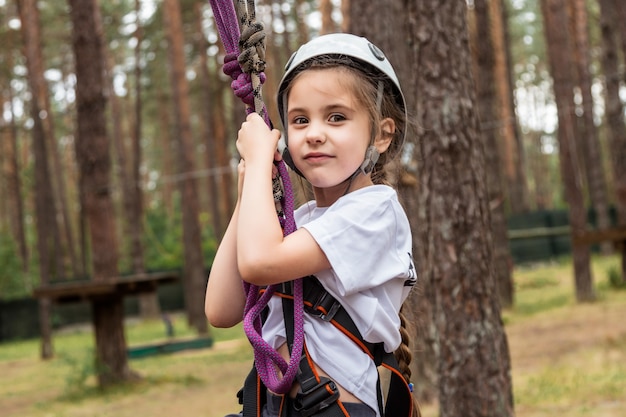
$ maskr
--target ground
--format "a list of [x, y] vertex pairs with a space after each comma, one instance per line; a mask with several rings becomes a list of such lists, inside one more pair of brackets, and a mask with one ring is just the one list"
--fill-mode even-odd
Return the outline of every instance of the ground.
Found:
[[[234, 330], [223, 340], [218, 340], [212, 348], [132, 360], [130, 366], [144, 376], [143, 381], [100, 392], [95, 386], [94, 370], [90, 360], [91, 331], [87, 329], [73, 329], [71, 334], [55, 334], [56, 358], [50, 361], [39, 361], [38, 340], [0, 344], [0, 405], [3, 417], [123, 417], [148, 416], [153, 417], [190, 416], [219, 417], [240, 411], [235, 396], [251, 366], [251, 350], [238, 328]], [[626, 290], [604, 291], [596, 302], [581, 304], [574, 302], [572, 291], [559, 289], [560, 284], [570, 282], [570, 274], [563, 279], [554, 278], [557, 272], [547, 271], [525, 281], [519, 280], [516, 309], [502, 313], [510, 349], [516, 413], [517, 417], [545, 417], [566, 416], [626, 417]], [[427, 404], [423, 406], [424, 417], [435, 417], [438, 413], [436, 404]], [[128, 325], [130, 344], [135, 343], [135, 332], [142, 328], [141, 324]], [[157, 322], [151, 331], [162, 334], [162, 324]], [[184, 326], [184, 317], [175, 317], [177, 328]]]

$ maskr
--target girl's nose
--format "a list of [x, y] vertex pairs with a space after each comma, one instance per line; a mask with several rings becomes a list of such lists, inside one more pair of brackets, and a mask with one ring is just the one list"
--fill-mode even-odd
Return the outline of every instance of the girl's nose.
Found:
[[326, 140], [326, 136], [322, 124], [318, 122], [310, 122], [306, 132], [306, 138], [308, 142], [313, 143], [322, 143]]

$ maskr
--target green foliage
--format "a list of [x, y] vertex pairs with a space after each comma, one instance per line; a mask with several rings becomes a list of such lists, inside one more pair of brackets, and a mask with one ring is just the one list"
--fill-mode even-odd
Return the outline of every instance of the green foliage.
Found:
[[[170, 270], [183, 268], [184, 252], [181, 211], [177, 203], [173, 215], [168, 214], [164, 206], [153, 208], [146, 213], [145, 230], [146, 236], [145, 254], [147, 270]], [[200, 219], [203, 257], [205, 261], [205, 267], [209, 268], [216, 251], [217, 245], [216, 239], [212, 229], [209, 224], [209, 215], [200, 213]]]
[[610, 265], [607, 270], [607, 274], [609, 286], [613, 289], [622, 290], [626, 290], [626, 280], [622, 276], [622, 272], [620, 267], [616, 265]]
[[147, 238], [145, 250], [145, 256], [147, 269], [152, 270], [167, 270], [178, 269], [182, 267], [183, 253], [181, 220], [180, 211], [176, 209], [173, 214], [174, 218], [170, 218], [164, 207], [161, 206], [146, 212], [146, 226], [145, 231]]
[[66, 395], [70, 396], [85, 389], [89, 378], [95, 376], [97, 370], [95, 364], [94, 349], [89, 349], [87, 353], [79, 356], [71, 355], [63, 352], [58, 355], [61, 362], [69, 368], [69, 372], [66, 373]]
[[22, 296], [27, 292], [24, 281], [25, 275], [22, 268], [17, 246], [12, 237], [7, 234], [0, 233], [0, 299], [7, 299], [16, 298]]

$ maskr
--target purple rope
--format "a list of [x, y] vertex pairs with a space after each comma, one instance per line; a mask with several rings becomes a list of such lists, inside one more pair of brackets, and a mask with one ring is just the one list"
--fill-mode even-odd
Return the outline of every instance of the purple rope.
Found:
[[[289, 364], [284, 360], [281, 355], [262, 338], [262, 325], [261, 314], [278, 287], [270, 284], [261, 295], [260, 287], [245, 282], [243, 283], [246, 294], [243, 323], [245, 332], [254, 350], [255, 366], [260, 377], [266, 386], [275, 393], [283, 394], [289, 391], [296, 375], [304, 343], [303, 316], [303, 290], [302, 279], [298, 279], [293, 282], [294, 302], [294, 339]], [[254, 101], [253, 88], [250, 74], [243, 72], [238, 61], [240, 31], [238, 18], [232, 0], [209, 0], [215, 19], [218, 31], [226, 52], [223, 71], [233, 79], [231, 86], [237, 97], [247, 104], [247, 114], [254, 112]], [[296, 230], [295, 220], [293, 216], [294, 206], [293, 192], [288, 171], [284, 161], [278, 161], [278, 171], [284, 190], [283, 195], [280, 201], [284, 214], [279, 219], [285, 236]], [[264, 121], [271, 127], [271, 122], [263, 104]], [[249, 1], [250, 15], [254, 18], [253, 1]], [[260, 74], [261, 83], [265, 82], [265, 73]], [[277, 369], [282, 373], [282, 379], [278, 376]]]

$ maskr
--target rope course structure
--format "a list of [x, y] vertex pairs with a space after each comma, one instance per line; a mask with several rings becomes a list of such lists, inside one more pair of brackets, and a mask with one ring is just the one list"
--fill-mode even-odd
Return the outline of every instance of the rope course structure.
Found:
[[[265, 36], [263, 24], [256, 21], [255, 0], [209, 0], [225, 51], [223, 71], [233, 79], [231, 86], [234, 92], [246, 105], [246, 113], [257, 112], [265, 121], [270, 128], [272, 125], [262, 98], [261, 87], [265, 80]], [[294, 340], [288, 364], [279, 353], [262, 338], [262, 323], [261, 314], [279, 285], [270, 285], [263, 291], [257, 286], [244, 282], [246, 297], [243, 322], [244, 330], [253, 347], [255, 366], [259, 376], [267, 388], [276, 393], [283, 394], [289, 392], [297, 372], [304, 344], [303, 317], [303, 286], [302, 279], [298, 279], [293, 282], [294, 299]], [[294, 198], [287, 168], [283, 161], [277, 161], [278, 174], [274, 181], [274, 197], [280, 205], [278, 217], [285, 236], [295, 231], [296, 227], [293, 216]], [[282, 378], [277, 375], [277, 367], [282, 374]], [[276, 192], [277, 188], [282, 188], [282, 192]]]

